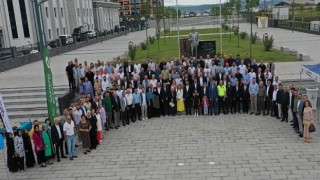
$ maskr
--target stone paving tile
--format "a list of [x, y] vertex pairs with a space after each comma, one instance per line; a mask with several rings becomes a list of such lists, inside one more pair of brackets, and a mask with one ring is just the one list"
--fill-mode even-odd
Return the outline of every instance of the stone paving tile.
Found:
[[[37, 167], [29, 169], [24, 173], [10, 173], [11, 179], [74, 179], [78, 180], [85, 179], [115, 179], [120, 180], [152, 179], [197, 179], [242, 180], [289, 179], [320, 179], [320, 148], [318, 132], [312, 134], [313, 142], [309, 144], [304, 144], [301, 139], [296, 136], [289, 125], [269, 117], [242, 115], [223, 115], [211, 117], [203, 116], [196, 118], [192, 117], [180, 116], [151, 119], [145, 121], [134, 123], [128, 126], [108, 132], [105, 139], [98, 148], [87, 155], [83, 155], [80, 148], [76, 148], [79, 158], [73, 161], [63, 159], [60, 163], [56, 162], [46, 168]], [[3, 158], [1, 156], [0, 179], [6, 179]], [[181, 162], [184, 166], [178, 166]], [[209, 164], [214, 161], [213, 165]]]

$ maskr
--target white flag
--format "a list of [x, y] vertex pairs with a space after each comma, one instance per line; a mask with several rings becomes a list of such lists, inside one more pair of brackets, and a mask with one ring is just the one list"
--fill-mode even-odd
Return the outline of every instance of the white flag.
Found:
[[13, 133], [12, 127], [7, 113], [6, 108], [3, 101], [2, 95], [0, 93], [0, 119], [2, 123], [3, 123], [6, 128], [7, 132], [9, 132]]

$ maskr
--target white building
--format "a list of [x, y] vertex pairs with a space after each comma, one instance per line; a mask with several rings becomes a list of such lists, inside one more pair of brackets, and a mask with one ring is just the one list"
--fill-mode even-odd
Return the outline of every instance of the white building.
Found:
[[70, 30], [68, 26], [67, 25], [67, 11], [66, 6], [67, 4], [65, 0], [51, 0], [46, 2], [41, 5], [41, 9], [43, 20], [44, 32], [46, 36], [46, 40], [49, 41], [53, 40], [58, 39], [60, 35], [69, 34], [70, 34]]
[[67, 4], [67, 9], [68, 17], [67, 24], [69, 24], [71, 35], [74, 29], [81, 26], [86, 27], [87, 30], [94, 30], [94, 24], [93, 9], [92, 0], [62, 0], [65, 1]]
[[93, 0], [93, 9], [94, 13], [95, 29], [96, 31], [101, 32], [113, 30], [115, 29], [115, 26], [119, 26], [120, 25], [119, 16], [119, 11], [120, 5], [119, 3], [111, 2], [109, 1], [111, 0]]
[[[0, 43], [3, 48], [28, 46], [32, 44], [37, 44], [38, 41], [37, 34], [36, 22], [34, 14], [35, 10], [33, 4], [31, 0], [0, 0]], [[55, 0], [53, 1], [47, 1], [41, 5], [41, 9], [43, 21], [44, 32], [46, 36], [46, 40], [49, 41], [59, 38], [59, 35], [64, 34], [70, 34], [70, 29], [67, 24], [66, 0]]]

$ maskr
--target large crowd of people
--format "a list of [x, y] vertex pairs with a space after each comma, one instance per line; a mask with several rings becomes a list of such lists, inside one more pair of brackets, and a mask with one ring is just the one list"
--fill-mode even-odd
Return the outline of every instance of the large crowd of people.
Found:
[[15, 138], [12, 133], [7, 136], [8, 152], [8, 166], [11, 171], [24, 170], [25, 159], [27, 167], [32, 167], [35, 163], [34, 152], [37, 158], [37, 163], [42, 167], [53, 163], [53, 159], [59, 161], [68, 156], [70, 160], [77, 158], [75, 154], [75, 147], [82, 145], [83, 154], [91, 153], [102, 142], [106, 131], [148, 119], [169, 116], [183, 115], [204, 116], [217, 116], [221, 114], [248, 114], [258, 116], [265, 116], [269, 115], [287, 123], [290, 121], [294, 130], [307, 143], [311, 142], [309, 128], [313, 121], [313, 117], [311, 104], [306, 95], [302, 95], [295, 87], [285, 87], [275, 74], [275, 64], [270, 60], [266, 65], [262, 59], [258, 65], [255, 60], [250, 60], [248, 53], [243, 60], [238, 54], [235, 59], [231, 56], [216, 56], [212, 58], [208, 55], [204, 60], [201, 56], [199, 59], [182, 57], [156, 63], [149, 57], [144, 63], [115, 63], [99, 61], [90, 64], [86, 61], [79, 63], [78, 59], [68, 62], [66, 73], [69, 83], [70, 90], [75, 90], [81, 97], [78, 102], [73, 102], [71, 107], [64, 109], [63, 115], [55, 118], [52, 125], [48, 119], [42, 124], [35, 120], [33, 129], [29, 132], [19, 130]]

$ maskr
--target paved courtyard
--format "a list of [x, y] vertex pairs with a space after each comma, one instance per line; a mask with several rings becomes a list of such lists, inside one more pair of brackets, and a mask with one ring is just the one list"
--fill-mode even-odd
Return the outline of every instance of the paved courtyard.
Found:
[[[19, 173], [11, 174], [12, 179], [105, 179], [109, 180], [142, 179], [181, 179], [185, 180], [190, 179], [200, 180], [205, 179], [229, 180], [238, 179], [248, 180], [269, 179], [320, 179], [320, 146], [318, 132], [312, 135], [314, 141], [310, 144], [305, 144], [297, 136], [289, 125], [270, 117], [243, 115], [223, 115], [210, 117], [202, 116], [196, 118], [192, 116], [180, 116], [151, 119], [133, 124], [107, 133], [105, 141], [95, 150], [88, 155], [81, 154], [81, 148], [76, 148], [79, 158], [73, 161], [63, 159], [61, 163], [56, 162], [46, 168], [35, 167], [27, 170], [23, 174]], [[2, 169], [0, 178], [5, 178], [5, 173]]]

